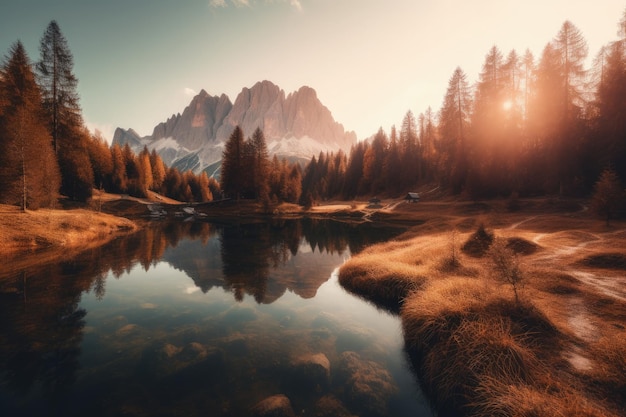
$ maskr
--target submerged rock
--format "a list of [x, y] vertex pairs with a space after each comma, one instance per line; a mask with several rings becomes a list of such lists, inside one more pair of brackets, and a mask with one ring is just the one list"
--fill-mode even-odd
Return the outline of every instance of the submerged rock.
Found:
[[202, 359], [207, 356], [207, 349], [202, 344], [195, 342], [191, 342], [183, 348], [179, 355], [178, 359], [183, 362], [194, 362]]
[[160, 378], [178, 373], [193, 366], [196, 369], [200, 370], [206, 368], [218, 366], [223, 362], [222, 354], [217, 348], [208, 348], [201, 344], [196, 342], [190, 343], [183, 347], [179, 347], [168, 343], [161, 343], [157, 342], [148, 347], [142, 352], [142, 356], [138, 366], [140, 371], [157, 378]]
[[297, 358], [292, 362], [293, 370], [293, 374], [298, 384], [301, 384], [308, 389], [314, 389], [319, 392], [328, 388], [330, 384], [330, 362], [324, 353], [320, 353], [314, 354], [304, 355]]
[[295, 414], [291, 405], [289, 398], [284, 395], [280, 394], [266, 398], [255, 405], [252, 409], [252, 415], [256, 417], [295, 417]]
[[355, 352], [348, 351], [341, 354], [339, 368], [337, 374], [337, 378], [338, 382], [344, 385], [344, 401], [350, 408], [360, 413], [379, 415], [388, 415], [388, 403], [391, 396], [397, 392], [397, 387], [388, 371], [378, 363], [364, 359]]
[[127, 324], [119, 328], [116, 332], [116, 336], [125, 336], [135, 332], [138, 330], [138, 326], [135, 324]]
[[355, 417], [345, 406], [340, 400], [335, 397], [331, 395], [326, 395], [318, 400], [314, 406], [313, 415], [316, 417]]

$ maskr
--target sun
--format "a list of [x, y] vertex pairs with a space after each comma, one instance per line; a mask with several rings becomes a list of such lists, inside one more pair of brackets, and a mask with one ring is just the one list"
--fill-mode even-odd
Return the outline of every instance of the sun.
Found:
[[504, 111], [508, 111], [512, 109], [513, 105], [513, 103], [511, 100], [507, 100], [502, 103], [502, 107]]

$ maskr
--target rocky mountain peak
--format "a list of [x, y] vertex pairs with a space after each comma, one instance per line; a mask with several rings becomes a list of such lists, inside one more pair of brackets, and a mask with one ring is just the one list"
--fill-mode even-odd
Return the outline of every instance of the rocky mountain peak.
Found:
[[236, 126], [240, 126], [246, 136], [251, 136], [257, 127], [263, 130], [270, 152], [282, 156], [308, 159], [321, 151], [347, 150], [357, 141], [354, 132], [345, 132], [343, 126], [334, 120], [331, 113], [319, 100], [313, 87], [304, 86], [287, 96], [284, 91], [270, 81], [265, 80], [256, 83], [251, 88], [244, 87], [232, 103], [227, 95], [213, 96], [202, 89], [191, 101], [183, 112], [172, 116], [155, 127], [151, 136], [140, 138], [133, 130], [117, 129], [113, 142], [127, 142], [140, 151], [144, 145], [151, 149], [156, 149], [166, 163], [175, 166], [179, 162], [184, 169], [192, 169], [197, 172], [221, 160], [223, 146]]

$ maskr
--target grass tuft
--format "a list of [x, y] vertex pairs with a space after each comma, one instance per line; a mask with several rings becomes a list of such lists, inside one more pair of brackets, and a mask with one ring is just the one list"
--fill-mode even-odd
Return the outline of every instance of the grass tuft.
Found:
[[461, 248], [463, 252], [470, 256], [474, 257], [479, 258], [485, 255], [489, 249], [494, 240], [494, 234], [486, 230], [483, 223], [481, 223], [476, 230], [469, 238]]
[[506, 247], [512, 251], [516, 254], [525, 255], [531, 255], [535, 253], [539, 249], [539, 245], [522, 238], [516, 237], [507, 238]]
[[626, 255], [622, 253], [599, 253], [601, 254], [596, 254], [585, 257], [580, 263], [585, 266], [597, 268], [607, 269], [611, 269], [626, 270]]
[[[426, 395], [439, 416], [618, 416], [626, 409], [626, 305], [619, 271], [626, 270], [626, 255], [620, 252], [626, 233], [599, 233], [595, 224], [573, 217], [552, 214], [539, 207], [541, 215], [524, 219], [525, 229], [514, 230], [510, 225], [519, 223], [520, 215], [494, 215], [488, 222], [498, 230], [487, 231], [477, 215], [460, 219], [439, 213], [403, 236], [403, 240], [370, 247], [346, 263], [340, 270], [340, 282], [349, 282], [352, 290], [368, 298], [382, 295], [390, 302], [396, 298], [402, 303], [399, 310], [405, 342], [405, 349]], [[524, 279], [523, 297], [516, 299], [508, 287], [513, 284], [515, 292]], [[466, 241], [457, 254], [455, 244], [457, 236]], [[583, 266], [598, 270], [581, 271]], [[616, 270], [612, 274], [600, 269]]]

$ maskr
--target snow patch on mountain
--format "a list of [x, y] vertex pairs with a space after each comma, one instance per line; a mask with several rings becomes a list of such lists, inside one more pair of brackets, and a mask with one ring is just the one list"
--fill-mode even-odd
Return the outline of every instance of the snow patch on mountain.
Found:
[[154, 127], [153, 134], [142, 138], [132, 129], [116, 129], [113, 141], [121, 146], [128, 143], [137, 154], [146, 146], [151, 150], [156, 150], [166, 164], [184, 170], [190, 169], [197, 173], [210, 167], [212, 171], [222, 158], [223, 149], [235, 126], [240, 126], [248, 138], [256, 128], [263, 129], [270, 155], [305, 161], [322, 152], [336, 152], [341, 149], [347, 152], [356, 141], [356, 133], [345, 131], [342, 125], [334, 120], [330, 111], [320, 102], [314, 89], [305, 86], [288, 95], [279, 87], [268, 81], [262, 81], [249, 88], [243, 88], [233, 104], [226, 95], [212, 96], [203, 90], [194, 97], [182, 113], [176, 114]]
[[284, 138], [271, 140], [267, 145], [270, 154], [286, 155], [304, 158], [309, 158], [313, 156], [317, 156], [320, 152], [336, 152], [342, 148], [337, 144], [323, 144], [315, 139], [308, 136], [297, 138], [294, 136]]

